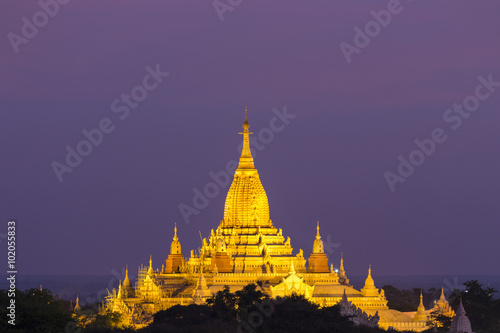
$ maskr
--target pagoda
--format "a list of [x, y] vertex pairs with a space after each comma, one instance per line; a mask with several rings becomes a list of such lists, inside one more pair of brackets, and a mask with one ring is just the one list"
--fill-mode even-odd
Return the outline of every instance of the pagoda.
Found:
[[283, 236], [283, 230], [276, 227], [270, 217], [269, 202], [250, 150], [249, 127], [246, 109], [243, 125], [243, 145], [239, 162], [225, 200], [223, 218], [216, 229], [211, 230], [209, 237], [203, 239], [198, 251], [191, 250], [189, 257], [184, 257], [176, 224], [166, 264], [156, 270], [150, 257], [149, 267], [141, 266], [138, 271], [138, 277], [135, 287], [131, 286], [127, 271], [123, 286], [120, 282], [118, 294], [114, 291], [106, 297], [105, 311], [116, 311], [122, 313], [127, 323], [139, 328], [151, 322], [154, 313], [176, 305], [202, 304], [208, 298], [228, 286], [232, 292], [243, 289], [247, 284], [260, 282], [263, 291], [270, 297], [282, 297], [296, 294], [322, 306], [332, 306], [349, 297], [349, 306], [364, 318], [377, 318], [378, 326], [387, 329], [421, 331], [427, 328], [424, 321], [415, 321], [408, 315], [388, 308], [384, 290], [376, 288], [370, 265], [364, 287], [359, 291], [349, 284], [342, 256], [338, 273], [333, 268], [325, 252], [318, 221], [316, 228], [316, 236], [312, 243], [312, 252], [306, 260], [302, 248], [294, 255], [290, 237]]

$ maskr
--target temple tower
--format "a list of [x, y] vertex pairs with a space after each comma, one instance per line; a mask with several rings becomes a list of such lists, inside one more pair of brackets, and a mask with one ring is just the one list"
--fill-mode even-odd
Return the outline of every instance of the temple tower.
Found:
[[[250, 148], [250, 135], [248, 117], [245, 109], [245, 118], [243, 124], [243, 132], [238, 133], [243, 135], [243, 143], [238, 165], [234, 173], [234, 178], [226, 197], [223, 219], [216, 231], [209, 237], [209, 241], [203, 239], [200, 254], [190, 258], [187, 264], [190, 271], [198, 271], [202, 269], [213, 271], [215, 266], [218, 272], [251, 273], [257, 273], [270, 272], [272, 266], [275, 273], [287, 273], [292, 260], [298, 272], [306, 272], [306, 261], [301, 252], [296, 256], [292, 255], [293, 250], [289, 237], [284, 237], [281, 230], [274, 227], [270, 217], [268, 199], [254, 162]], [[226, 247], [226, 251], [219, 251], [223, 242]], [[227, 266], [227, 260], [229, 256], [230, 269]]]
[[231, 264], [231, 260], [229, 255], [227, 251], [225, 242], [223, 238], [219, 236], [216, 241], [216, 250], [214, 255], [212, 256], [211, 261], [210, 270], [215, 271], [218, 273], [228, 273], [232, 272]]
[[79, 304], [79, 295], [77, 294], [76, 300], [76, 304], [73, 310], [74, 312], [78, 312], [81, 311], [81, 308]]
[[415, 322], [420, 321], [427, 321], [427, 314], [425, 310], [425, 308], [423, 304], [423, 297], [422, 292], [421, 290], [420, 299], [420, 303], [417, 309], [417, 311], [413, 319]]
[[199, 279], [198, 277], [197, 285], [192, 295], [194, 304], [204, 304], [206, 300], [207, 299], [211, 297], [212, 297], [212, 293], [211, 293], [209, 288], [208, 287], [205, 279], [203, 273], [201, 273]]
[[444, 288], [442, 286], [441, 294], [439, 300], [435, 301], [434, 302], [434, 306], [433, 310], [436, 314], [440, 315], [444, 315], [449, 317], [452, 318], [455, 316], [455, 313], [449, 304], [449, 303], [446, 299], [444, 292]]
[[174, 230], [174, 236], [171, 245], [170, 249], [170, 253], [166, 261], [165, 269], [165, 273], [172, 273], [179, 272], [181, 268], [184, 264], [185, 260], [181, 252], [181, 245], [178, 238], [177, 233], [177, 228], [175, 223]]
[[126, 267], [126, 273], [125, 278], [123, 282], [122, 291], [124, 299], [125, 298], [130, 298], [135, 297], [135, 294], [134, 289], [131, 284], [128, 273], [128, 264]]
[[368, 274], [367, 278], [366, 278], [364, 287], [361, 290], [362, 295], [367, 296], [379, 296], [379, 294], [378, 290], [375, 286], [374, 281], [371, 275], [371, 264], [369, 267]]
[[238, 167], [235, 171], [234, 178], [226, 198], [224, 210], [224, 218], [222, 222], [222, 227], [229, 227], [250, 228], [259, 226], [264, 227], [271, 227], [272, 225], [270, 218], [268, 199], [259, 177], [257, 170], [254, 165], [254, 161], [251, 153], [249, 135], [254, 133], [249, 131], [249, 124], [245, 109], [245, 119], [243, 125], [243, 132], [238, 133], [243, 135], [243, 144]]
[[341, 253], [341, 257], [339, 271], [338, 270], [339, 279], [339, 283], [344, 285], [348, 285], [349, 287], [349, 279], [347, 278], [344, 266], [343, 257], [343, 253]]
[[465, 310], [463, 306], [462, 300], [460, 297], [460, 302], [458, 307], [456, 311], [456, 315], [452, 321], [449, 333], [472, 333], [472, 330], [470, 321], [466, 315], [466, 314]]
[[313, 246], [313, 250], [309, 258], [308, 272], [313, 273], [329, 273], [328, 258], [324, 252], [324, 248], [319, 231], [319, 222], [317, 222], [317, 232], [315, 240]]

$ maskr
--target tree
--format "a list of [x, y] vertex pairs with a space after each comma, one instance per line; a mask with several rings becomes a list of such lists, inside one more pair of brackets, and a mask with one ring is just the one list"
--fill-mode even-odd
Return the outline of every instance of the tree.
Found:
[[8, 290], [0, 290], [0, 314], [3, 318], [0, 321], [0, 331], [6, 332], [10, 329], [15, 329], [16, 332], [28, 332], [39, 333], [64, 332], [66, 325], [73, 322], [69, 308], [69, 302], [61, 300], [51, 294], [50, 290], [31, 289], [23, 291], [15, 289], [15, 322], [15, 326], [8, 324], [6, 319], [11, 298], [8, 294]]
[[452, 320], [452, 318], [444, 315], [442, 314], [438, 314], [436, 310], [435, 310], [431, 312], [430, 317], [427, 323], [428, 326], [432, 327], [436, 327], [437, 331], [440, 332], [448, 332], [450, 328]]
[[420, 289], [406, 290], [401, 290], [391, 285], [385, 285], [381, 288], [385, 290], [385, 295], [388, 301], [389, 308], [404, 312], [412, 311], [416, 311], [419, 304]]
[[193, 304], [186, 306], [176, 305], [166, 310], [160, 311], [155, 314], [153, 323], [139, 332], [144, 333], [152, 333], [167, 332], [171, 333], [184, 332], [209, 333], [214, 332], [229, 332], [234, 331], [234, 325], [231, 324], [213, 316], [211, 307], [207, 305], [200, 305]]
[[217, 292], [212, 298], [207, 300], [207, 304], [211, 306], [212, 312], [212, 316], [216, 318], [222, 319], [224, 321], [236, 324], [237, 322], [236, 300], [236, 296], [230, 292], [229, 286], [225, 285], [223, 290]]
[[248, 314], [252, 312], [257, 310], [255, 304], [259, 302], [260, 303], [264, 297], [264, 295], [261, 290], [257, 290], [258, 285], [251, 283], [246, 286], [241, 290], [235, 292], [238, 320], [248, 320]]
[[188, 326], [190, 325], [204, 323], [210, 321], [210, 317], [211, 311], [210, 307], [206, 305], [200, 305], [192, 304], [187, 306], [176, 305], [165, 310], [160, 311], [155, 314], [153, 322], [155, 324], [163, 323], [164, 324], [172, 324], [173, 326], [182, 327]]

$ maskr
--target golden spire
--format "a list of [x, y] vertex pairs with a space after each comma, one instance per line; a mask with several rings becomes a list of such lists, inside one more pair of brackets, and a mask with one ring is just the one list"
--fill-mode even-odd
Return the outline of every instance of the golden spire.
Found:
[[371, 275], [371, 265], [369, 265], [368, 275], [365, 281], [365, 284], [364, 289], [375, 289], [375, 286], [374, 281]]
[[79, 295], [77, 294], [76, 300], [76, 304], [74, 308], [75, 313], [76, 312], [81, 310], [81, 308], [79, 304]]
[[423, 300], [424, 298], [422, 294], [422, 289], [420, 289], [420, 305], [419, 303], [417, 312], [422, 311], [426, 312], [425, 311], [425, 309]]
[[440, 299], [439, 298], [438, 302], [444, 302], [442, 303], [446, 302], [447, 304], [446, 296], [445, 298], [444, 291], [444, 287], [442, 287]]
[[374, 281], [371, 275], [371, 265], [369, 265], [368, 274], [367, 278], [366, 278], [364, 287], [361, 290], [362, 295], [365, 296], [380, 296], [379, 292], [375, 285]]
[[254, 165], [254, 162], [250, 148], [249, 135], [252, 134], [249, 130], [249, 124], [246, 115], [243, 125], [243, 132], [238, 133], [243, 135], [243, 142], [238, 167], [235, 171], [233, 181], [227, 194], [224, 209], [224, 218], [221, 224], [220, 228], [230, 227], [255, 228], [258, 226], [265, 227], [272, 227], [272, 222], [269, 215], [269, 206], [267, 196], [263, 187], [257, 170]]
[[131, 285], [128, 274], [128, 264], [126, 267], [126, 273], [123, 284], [124, 287], [128, 287], [131, 286]]
[[339, 282], [342, 284], [348, 285], [349, 284], [349, 280], [346, 275], [344, 266], [343, 257], [343, 253], [341, 253], [341, 257], [339, 271], [338, 269]]
[[249, 139], [249, 135], [254, 133], [249, 132], [249, 123], [247, 117], [247, 109], [245, 106], [245, 119], [243, 125], [243, 132], [238, 133], [243, 135], [243, 145], [241, 154], [239, 162], [238, 169], [255, 169], [254, 163], [250, 148]]
[[152, 260], [152, 256], [150, 253], [150, 259], [149, 264], [148, 275], [152, 274], [153, 273]]
[[171, 244], [171, 249], [170, 254], [181, 254], [181, 245], [179, 241], [179, 239], [177, 235], [177, 229], [176, 224], [175, 222], [174, 231], [174, 235], [173, 240]]
[[314, 243], [313, 244], [313, 253], [324, 253], [324, 247], [319, 231], [319, 220], [317, 223], [317, 232]]
[[420, 299], [420, 303], [417, 309], [417, 311], [414, 317], [414, 321], [426, 321], [427, 319], [427, 315], [425, 311], [425, 308], [423, 304], [423, 300], [422, 289], [421, 290]]
[[118, 292], [117, 297], [119, 299], [120, 299], [122, 295], [122, 284], [120, 279], [119, 284]]

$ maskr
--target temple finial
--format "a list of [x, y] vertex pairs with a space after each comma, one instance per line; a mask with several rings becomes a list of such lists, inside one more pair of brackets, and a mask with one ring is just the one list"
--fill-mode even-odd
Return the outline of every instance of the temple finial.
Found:
[[244, 122], [242, 128], [243, 126], [244, 132], [242, 133], [239, 134], [246, 134], [244, 133], [253, 134], [248, 132], [249, 130], [249, 123], [247, 117], [247, 107], [245, 107], [245, 117]]
[[178, 241], [177, 231], [177, 227], [175, 222], [174, 231], [174, 235], [173, 239], [174, 241]]
[[122, 284], [120, 279], [119, 284], [119, 285], [117, 297], [119, 300], [122, 296]]
[[238, 133], [243, 135], [243, 144], [240, 158], [239, 162], [238, 169], [255, 169], [253, 159], [250, 148], [249, 135], [254, 133], [249, 132], [249, 123], [247, 117], [247, 107], [245, 107], [245, 119], [243, 125], [243, 132]]
[[320, 239], [321, 237], [319, 231], [320, 227], [319, 226], [319, 221], [317, 221], [317, 232], [316, 239]]
[[149, 274], [153, 273], [152, 260], [152, 256], [150, 253], [150, 258], [149, 265], [148, 274]]
[[427, 316], [424, 305], [423, 304], [423, 291], [421, 288], [420, 298], [420, 302], [415, 315], [414, 316], [413, 320], [416, 322], [420, 322], [427, 321]]
[[76, 304], [73, 310], [74, 312], [81, 311], [81, 306], [79, 304], [79, 294], [77, 294], [76, 300]]

